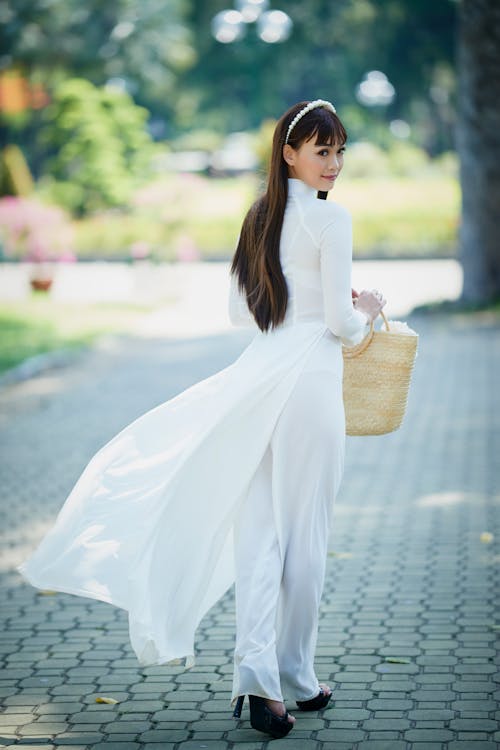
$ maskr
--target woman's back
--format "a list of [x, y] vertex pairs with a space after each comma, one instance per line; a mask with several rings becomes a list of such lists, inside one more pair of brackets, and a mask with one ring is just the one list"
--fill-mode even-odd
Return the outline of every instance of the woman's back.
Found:
[[[333, 334], [348, 344], [358, 343], [366, 332], [366, 316], [353, 308], [351, 293], [352, 239], [351, 217], [347, 210], [336, 202], [318, 200], [317, 190], [298, 179], [288, 178], [288, 198], [284, 215], [280, 241], [280, 261], [287, 284], [289, 297], [284, 321], [278, 328], [313, 320], [324, 321]], [[228, 311], [234, 325], [256, 325], [247, 307], [245, 297], [238, 290], [233, 276]]]
[[305, 320], [317, 319], [324, 320], [325, 315], [321, 274], [320, 237], [322, 227], [331, 222], [336, 213], [339, 224], [350, 220], [344, 208], [335, 203], [318, 200], [316, 190], [300, 180], [290, 178], [288, 199], [285, 211], [280, 243], [280, 260], [287, 283], [289, 292], [288, 304], [284, 324], [288, 325]]

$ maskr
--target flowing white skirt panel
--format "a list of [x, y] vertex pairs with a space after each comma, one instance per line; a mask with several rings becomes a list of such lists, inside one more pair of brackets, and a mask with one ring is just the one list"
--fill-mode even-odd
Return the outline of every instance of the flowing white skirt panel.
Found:
[[[35, 587], [74, 594], [105, 601], [128, 611], [131, 644], [141, 666], [160, 664], [182, 657], [193, 663], [195, 630], [203, 616], [234, 582], [234, 564], [232, 530], [235, 514], [265, 451], [278, 418], [312, 350], [328, 329], [320, 319], [282, 327], [266, 334], [259, 331], [235, 362], [138, 417], [110, 440], [93, 456], [68, 496], [53, 525], [32, 555], [17, 570]], [[334, 354], [341, 363], [340, 350]]]

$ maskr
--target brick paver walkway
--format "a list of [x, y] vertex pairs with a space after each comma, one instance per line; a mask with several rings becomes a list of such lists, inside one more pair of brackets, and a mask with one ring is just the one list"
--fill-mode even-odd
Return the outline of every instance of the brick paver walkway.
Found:
[[[499, 591], [500, 551], [499, 546], [500, 324], [477, 319], [412, 317], [408, 321], [422, 334], [406, 420], [400, 431], [383, 437], [348, 438], [345, 478], [336, 505], [317, 656], [318, 675], [334, 687], [334, 701], [324, 713], [298, 716], [295, 729], [281, 744], [289, 750], [409, 750], [491, 750], [500, 744]], [[269, 746], [265, 736], [251, 730], [246, 709], [239, 725], [231, 717], [229, 706], [234, 630], [234, 601], [230, 591], [203, 621], [197, 642], [198, 665], [186, 673], [179, 667], [139, 668], [129, 646], [126, 613], [106, 604], [62, 594], [44, 595], [22, 582], [14, 567], [38, 541], [93, 453], [134, 417], [233, 361], [249, 339], [246, 332], [188, 341], [148, 341], [120, 339], [81, 358], [80, 362], [0, 391], [2, 458], [1, 504], [3, 548], [1, 606], [0, 746], [111, 750], [193, 750], [198, 748], [259, 750]], [[97, 695], [118, 699], [117, 705], [96, 704]]]

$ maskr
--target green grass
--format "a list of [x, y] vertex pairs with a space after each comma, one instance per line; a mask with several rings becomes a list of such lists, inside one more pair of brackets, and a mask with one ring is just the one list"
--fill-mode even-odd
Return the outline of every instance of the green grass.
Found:
[[147, 244], [157, 260], [172, 261], [177, 259], [177, 248], [186, 236], [193, 240], [202, 258], [227, 257], [234, 252], [234, 246], [246, 211], [256, 196], [257, 183], [255, 175], [248, 175], [231, 178], [210, 179], [201, 175], [182, 175], [160, 177], [136, 196], [135, 203], [125, 211], [113, 211], [97, 214], [74, 222], [76, 245], [75, 251], [79, 258], [128, 257], [132, 246], [138, 242]]
[[[191, 238], [203, 259], [231, 259], [244, 215], [261, 188], [257, 175], [246, 175], [236, 178], [214, 179], [198, 176], [163, 178], [150, 186], [135, 206], [124, 212], [111, 212], [88, 217], [75, 223], [78, 257], [127, 257], [134, 242], [146, 242], [157, 260], [175, 260], [178, 243], [182, 236]], [[455, 256], [460, 212], [460, 191], [457, 179], [440, 173], [413, 177], [349, 178], [343, 175], [330, 194], [330, 198], [349, 208], [353, 218], [354, 257]]]
[[142, 317], [151, 311], [151, 307], [116, 303], [72, 304], [54, 302], [50, 295], [42, 292], [33, 292], [28, 299], [18, 302], [0, 304], [0, 372], [11, 368], [31, 356], [62, 348], [76, 348], [91, 344], [102, 334], [125, 332]]
[[353, 217], [353, 233], [354, 257], [373, 255], [402, 257], [416, 254], [422, 256], [444, 255], [454, 257], [456, 252], [460, 204], [460, 190], [457, 181], [447, 176], [434, 176], [425, 178], [415, 178], [399, 177], [375, 179], [355, 179], [336, 185], [331, 197], [348, 208]]

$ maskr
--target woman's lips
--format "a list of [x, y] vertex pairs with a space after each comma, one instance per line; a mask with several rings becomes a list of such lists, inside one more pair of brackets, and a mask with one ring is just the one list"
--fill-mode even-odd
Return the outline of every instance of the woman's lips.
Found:
[[337, 175], [332, 175], [328, 176], [323, 176], [325, 180], [326, 179], [333, 181], [336, 179]]

